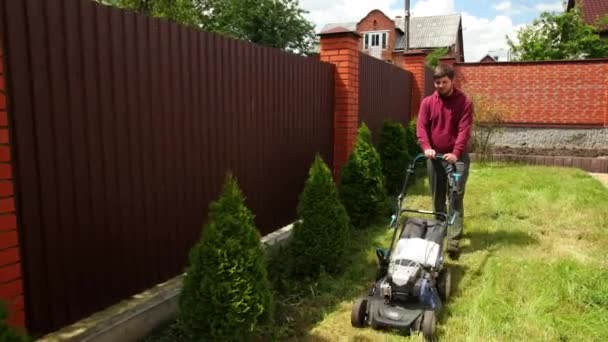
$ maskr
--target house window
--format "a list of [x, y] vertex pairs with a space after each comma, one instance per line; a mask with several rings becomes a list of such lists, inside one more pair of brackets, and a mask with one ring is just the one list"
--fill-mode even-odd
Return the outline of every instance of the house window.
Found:
[[368, 50], [371, 47], [382, 47], [380, 48], [385, 49], [387, 48], [388, 38], [388, 32], [368, 32], [364, 34], [364, 50]]

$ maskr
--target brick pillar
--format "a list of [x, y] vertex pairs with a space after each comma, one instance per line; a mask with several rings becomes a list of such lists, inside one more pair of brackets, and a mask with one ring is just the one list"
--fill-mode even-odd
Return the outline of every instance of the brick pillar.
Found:
[[426, 54], [423, 52], [408, 52], [410, 53], [404, 54], [402, 68], [409, 71], [413, 74], [411, 107], [411, 116], [417, 116], [420, 104], [424, 96], [425, 82], [425, 72]]
[[455, 62], [456, 62], [454, 57], [443, 57], [439, 60], [439, 64], [446, 64], [452, 66], [454, 66]]
[[12, 166], [12, 160], [9, 136], [8, 116], [6, 108], [6, 93], [3, 63], [3, 49], [0, 43], [0, 300], [4, 302], [9, 314], [7, 321], [9, 325], [21, 328], [25, 327], [24, 303], [19, 244], [15, 207]]
[[334, 115], [334, 153], [333, 168], [334, 178], [338, 178], [341, 169], [346, 162], [353, 148], [357, 133], [359, 118], [359, 105], [358, 101], [359, 83], [359, 57], [360, 35], [356, 33], [343, 30], [338, 30], [334, 32], [322, 34], [320, 40], [321, 46], [320, 57], [321, 61], [335, 64]]

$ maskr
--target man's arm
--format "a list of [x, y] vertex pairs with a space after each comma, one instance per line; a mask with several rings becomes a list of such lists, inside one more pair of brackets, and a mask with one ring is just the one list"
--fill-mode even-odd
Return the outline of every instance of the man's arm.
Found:
[[432, 148], [430, 144], [429, 134], [430, 130], [430, 112], [427, 100], [426, 99], [421, 102], [416, 128], [416, 133], [419, 144], [423, 152]]
[[466, 99], [464, 111], [459, 123], [458, 130], [458, 135], [455, 144], [453, 152], [456, 156], [459, 161], [462, 154], [465, 150], [468, 143], [470, 139], [471, 134], [471, 130], [473, 123], [473, 117], [474, 109], [473, 104], [470, 98]]

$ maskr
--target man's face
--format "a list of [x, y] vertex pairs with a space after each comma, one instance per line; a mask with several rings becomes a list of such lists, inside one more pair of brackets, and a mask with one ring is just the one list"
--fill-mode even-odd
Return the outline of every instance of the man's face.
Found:
[[453, 90], [453, 82], [446, 76], [442, 77], [434, 80], [434, 85], [440, 96], [448, 96], [452, 94]]

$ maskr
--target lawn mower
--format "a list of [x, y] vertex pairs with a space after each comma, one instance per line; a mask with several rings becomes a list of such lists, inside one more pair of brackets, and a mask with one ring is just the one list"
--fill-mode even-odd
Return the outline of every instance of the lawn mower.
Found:
[[[432, 339], [435, 332], [437, 316], [442, 307], [442, 301], [449, 299], [451, 283], [450, 271], [444, 264], [444, 252], [457, 253], [457, 248], [447, 246], [446, 238], [450, 227], [463, 222], [453, 208], [453, 197], [458, 193], [462, 179], [462, 165], [454, 164], [442, 161], [448, 180], [448, 213], [404, 208], [405, 193], [410, 175], [414, 175], [416, 163], [427, 158], [421, 153], [408, 166], [402, 191], [398, 197], [396, 213], [392, 215], [390, 228], [394, 230], [389, 249], [375, 248], [379, 263], [375, 282], [366, 297], [357, 299], [353, 305], [351, 315], [351, 324], [355, 327], [364, 327], [368, 325], [375, 329], [385, 328], [398, 330], [407, 334], [421, 331], [426, 339]], [[413, 217], [400, 221], [401, 214], [408, 212], [435, 216], [431, 219], [424, 219]], [[444, 156], [440, 154], [435, 157], [441, 161]]]

